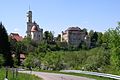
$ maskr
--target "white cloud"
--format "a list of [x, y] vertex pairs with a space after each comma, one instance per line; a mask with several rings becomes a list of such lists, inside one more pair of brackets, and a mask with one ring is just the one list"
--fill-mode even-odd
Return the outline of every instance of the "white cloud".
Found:
[[20, 31], [18, 30], [20, 29], [16, 28], [15, 27], [14, 32], [18, 32], [17, 33]]

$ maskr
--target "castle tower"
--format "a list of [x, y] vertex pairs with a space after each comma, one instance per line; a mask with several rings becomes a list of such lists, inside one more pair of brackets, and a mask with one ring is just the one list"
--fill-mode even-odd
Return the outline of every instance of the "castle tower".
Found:
[[26, 34], [27, 32], [27, 37], [30, 37], [31, 35], [31, 29], [33, 25], [32, 20], [32, 11], [29, 10], [27, 13], [27, 29]]

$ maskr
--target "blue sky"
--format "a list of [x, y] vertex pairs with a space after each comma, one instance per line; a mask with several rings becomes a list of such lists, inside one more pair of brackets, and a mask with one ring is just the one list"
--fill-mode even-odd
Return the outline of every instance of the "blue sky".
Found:
[[0, 19], [6, 28], [8, 32], [9, 33], [13, 32], [17, 32], [21, 35], [24, 36], [26, 31], [26, 23], [27, 17], [26, 19], [26, 14], [29, 9], [29, 4], [33, 13], [33, 20], [35, 20], [45, 32], [47, 30], [50, 31], [54, 31], [54, 34], [55, 36], [63, 31], [69, 27], [73, 26], [77, 26], [81, 28], [81, 29], [86, 28], [89, 30], [91, 30], [91, 29], [96, 31], [103, 32], [108, 29], [111, 28], [113, 28], [117, 26], [117, 22], [120, 21], [120, 0], [1, 0], [0, 3]]

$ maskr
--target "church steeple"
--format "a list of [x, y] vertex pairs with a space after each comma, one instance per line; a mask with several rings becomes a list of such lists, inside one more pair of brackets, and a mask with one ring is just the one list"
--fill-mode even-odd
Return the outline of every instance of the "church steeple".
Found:
[[36, 22], [32, 22], [32, 11], [31, 11], [29, 6], [29, 11], [27, 13], [27, 29], [26, 34], [27, 32], [27, 37], [28, 37], [32, 38], [30, 39], [36, 42], [36, 43], [40, 43], [38, 42], [41, 41], [43, 38], [43, 29], [39, 28], [39, 26]]
[[26, 30], [27, 36], [31, 36], [31, 29], [33, 25], [32, 20], [32, 11], [30, 9], [30, 5], [29, 7], [29, 11], [27, 13], [27, 32]]
[[27, 19], [28, 17], [27, 22], [33, 23], [32, 22], [32, 12], [29, 7], [29, 10], [27, 14]]

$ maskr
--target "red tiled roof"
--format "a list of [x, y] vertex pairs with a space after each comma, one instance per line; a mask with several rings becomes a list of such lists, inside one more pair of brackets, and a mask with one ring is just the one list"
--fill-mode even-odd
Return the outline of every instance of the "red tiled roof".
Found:
[[21, 35], [20, 37], [18, 33], [11, 33], [10, 36], [11, 38], [16, 40], [17, 41], [22, 41], [23, 39]]

